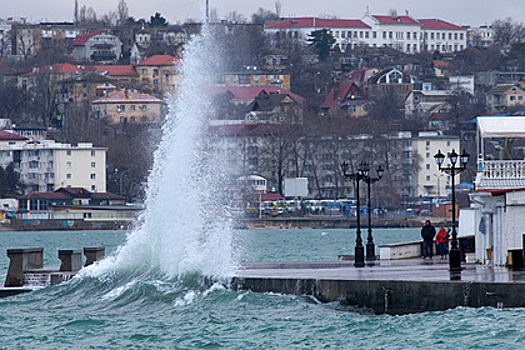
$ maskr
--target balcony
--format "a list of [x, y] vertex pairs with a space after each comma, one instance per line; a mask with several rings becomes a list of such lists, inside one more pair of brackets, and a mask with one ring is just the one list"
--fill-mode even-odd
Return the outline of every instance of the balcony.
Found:
[[475, 184], [477, 190], [504, 189], [525, 188], [525, 161], [502, 161], [504, 160], [491, 161], [483, 160], [481, 162], [481, 166], [476, 176]]

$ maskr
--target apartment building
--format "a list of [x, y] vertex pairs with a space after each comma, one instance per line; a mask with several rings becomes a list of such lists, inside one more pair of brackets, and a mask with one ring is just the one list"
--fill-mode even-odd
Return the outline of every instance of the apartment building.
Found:
[[447, 195], [447, 186], [450, 186], [451, 182], [450, 176], [440, 172], [433, 156], [440, 150], [445, 155], [453, 149], [460, 154], [460, 137], [452, 135], [444, 135], [438, 132], [420, 132], [417, 137], [412, 138], [411, 146], [412, 150], [412, 159], [419, 164], [419, 170], [416, 175], [415, 196], [430, 197], [443, 197]]
[[0, 143], [0, 164], [4, 165], [14, 163], [15, 169], [20, 175], [20, 181], [26, 185], [25, 193], [53, 191], [61, 187], [82, 187], [94, 192], [106, 192], [106, 158], [107, 148], [96, 147], [91, 143], [80, 143], [75, 146], [55, 142], [54, 140], [44, 140], [26, 143], [22, 144], [13, 140], [10, 144]]

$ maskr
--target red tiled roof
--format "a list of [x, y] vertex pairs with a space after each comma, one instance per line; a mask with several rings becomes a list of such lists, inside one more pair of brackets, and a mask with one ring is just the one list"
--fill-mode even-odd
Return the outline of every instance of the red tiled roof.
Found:
[[287, 94], [296, 100], [304, 100], [304, 98], [285, 89], [281, 88], [277, 86], [213, 86], [212, 89], [212, 95], [224, 94], [230, 91], [233, 96], [232, 100], [247, 100], [245, 101], [253, 100], [262, 92], [264, 91], [269, 94]]
[[75, 65], [68, 63], [60, 63], [62, 64], [49, 65], [41, 67], [38, 67], [31, 72], [29, 73], [24, 74], [23, 76], [30, 76], [34, 75], [48, 71], [54, 71], [54, 72], [63, 74], [77, 72], [85, 71], [86, 67], [85, 66]]
[[380, 24], [387, 25], [396, 25], [400, 24], [405, 25], [419, 25], [418, 21], [409, 16], [403, 15], [405, 16], [390, 16], [372, 15], [372, 17], [379, 21]]
[[164, 103], [164, 101], [155, 97], [151, 95], [139, 92], [135, 90], [130, 90], [123, 89], [109, 93], [107, 96], [101, 97], [91, 103], [95, 104], [118, 103], [131, 103], [135, 102], [140, 103]]
[[421, 29], [426, 30], [465, 30], [465, 28], [463, 28], [457, 25], [438, 19], [418, 19], [422, 26]]
[[177, 64], [181, 61], [178, 57], [174, 57], [170, 55], [154, 55], [144, 60], [137, 64], [137, 66], [153, 66], [168, 65], [168, 66]]
[[0, 129], [0, 141], [26, 141], [29, 139], [20, 135], [9, 132], [5, 130]]
[[361, 97], [360, 95], [361, 93], [358, 87], [352, 82], [341, 82], [340, 85], [339, 90], [337, 94], [335, 94], [335, 88], [332, 89], [326, 98], [321, 108], [330, 108], [335, 106], [345, 101], [348, 96], [351, 95]]
[[87, 42], [89, 38], [95, 35], [103, 33], [103, 31], [95, 31], [97, 32], [92, 32], [84, 35], [80, 35], [73, 41], [72, 45], [74, 46], [79, 45], [83, 45]]
[[265, 27], [267, 29], [292, 28], [371, 28], [369, 26], [360, 20], [348, 19], [327, 19], [312, 17], [296, 17], [298, 18], [293, 18], [283, 21], [271, 24]]
[[100, 72], [105, 72], [107, 71], [110, 76], [136, 76], [138, 75], [136, 70], [134, 66], [132, 65], [95, 65], [94, 67], [95, 71]]

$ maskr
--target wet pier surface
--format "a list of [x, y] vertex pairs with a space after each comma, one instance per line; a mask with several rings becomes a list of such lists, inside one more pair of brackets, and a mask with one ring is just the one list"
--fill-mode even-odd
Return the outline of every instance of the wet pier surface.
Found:
[[463, 269], [458, 273], [450, 273], [448, 260], [442, 260], [438, 258], [424, 260], [420, 258], [414, 259], [392, 260], [377, 260], [373, 263], [361, 268], [354, 267], [354, 262], [349, 260], [333, 261], [270, 262], [244, 263], [236, 273], [238, 277], [285, 278], [330, 279], [343, 280], [386, 280], [409, 281], [446, 281], [451, 279], [472, 282], [520, 282], [525, 283], [525, 270], [513, 271], [505, 267], [495, 266], [485, 266], [472, 264], [468, 265], [462, 265]]
[[379, 261], [362, 268], [356, 268], [353, 261], [320, 261], [243, 263], [232, 280], [232, 288], [239, 290], [313, 296], [322, 302], [331, 302], [338, 301], [345, 304], [370, 309], [379, 314], [402, 314], [418, 312], [445, 310], [460, 306], [474, 307], [489, 306], [501, 308], [510, 307], [525, 307], [525, 271], [512, 271], [505, 267], [498, 267], [475, 265], [464, 265], [462, 271], [450, 272], [447, 260], [441, 260], [437, 257], [431, 260], [413, 259]]

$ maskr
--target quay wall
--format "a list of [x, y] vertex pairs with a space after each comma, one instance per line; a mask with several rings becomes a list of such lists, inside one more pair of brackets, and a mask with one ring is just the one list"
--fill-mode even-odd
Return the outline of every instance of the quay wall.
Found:
[[[283, 229], [310, 228], [314, 229], [345, 228], [356, 228], [356, 219], [342, 216], [322, 216], [315, 216], [293, 217], [295, 216], [268, 218], [270, 217], [256, 218], [245, 218], [237, 221], [237, 225], [242, 229], [264, 229], [268, 228]], [[442, 225], [446, 226], [452, 224], [443, 218], [416, 217], [408, 219], [374, 219], [372, 224], [374, 228], [395, 228], [418, 227], [422, 227], [426, 220], [431, 220], [434, 226], [438, 226]], [[361, 219], [361, 227], [365, 228], [367, 224], [367, 220]]]
[[493, 307], [525, 307], [525, 282], [488, 282], [446, 281], [410, 281], [388, 280], [325, 280], [290, 278], [267, 278], [235, 277], [232, 281], [232, 290], [248, 290], [260, 293], [271, 292], [283, 294], [312, 296], [322, 302], [332, 302], [339, 301], [348, 305], [370, 309], [377, 314], [402, 314], [445, 310], [461, 306], [476, 307], [488, 306]]

